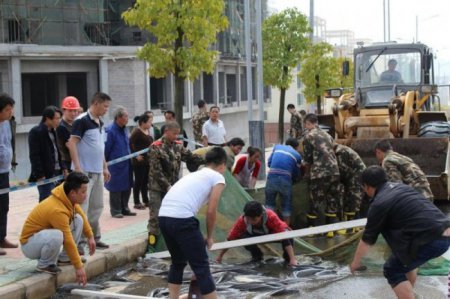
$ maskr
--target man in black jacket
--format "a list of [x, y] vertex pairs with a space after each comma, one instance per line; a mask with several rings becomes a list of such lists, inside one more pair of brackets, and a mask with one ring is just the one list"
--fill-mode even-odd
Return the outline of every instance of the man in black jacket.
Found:
[[386, 172], [379, 166], [370, 166], [361, 174], [361, 179], [364, 190], [371, 199], [365, 230], [350, 266], [352, 273], [361, 267], [361, 259], [376, 241], [379, 234], [381, 233], [392, 250], [392, 254], [384, 264], [384, 275], [393, 289], [398, 298], [414, 298], [413, 286], [416, 280], [418, 267], [429, 260], [440, 256], [448, 250], [450, 243], [450, 219], [421, 194], [411, 187], [400, 183], [388, 182]]
[[[28, 139], [29, 147], [29, 156], [31, 164], [31, 173], [29, 178], [29, 182], [36, 182], [45, 179], [51, 178], [64, 172], [66, 167], [61, 162], [61, 155], [57, 145], [57, 137], [55, 129], [58, 127], [62, 114], [61, 110], [54, 106], [49, 106], [44, 109], [42, 116], [42, 119], [39, 125], [33, 127], [29, 133]], [[53, 183], [38, 186], [39, 196], [39, 201], [43, 200], [49, 196], [55, 184]]]

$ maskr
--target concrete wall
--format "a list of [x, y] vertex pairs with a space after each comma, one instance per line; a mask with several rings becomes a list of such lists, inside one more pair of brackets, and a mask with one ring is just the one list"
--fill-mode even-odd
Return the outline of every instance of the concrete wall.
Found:
[[108, 60], [108, 93], [111, 97], [113, 99], [110, 112], [118, 105], [126, 107], [131, 117], [141, 114], [147, 110], [149, 110], [147, 104], [147, 92], [146, 88], [147, 84], [147, 79], [145, 63], [137, 60], [123, 59], [121, 60]]

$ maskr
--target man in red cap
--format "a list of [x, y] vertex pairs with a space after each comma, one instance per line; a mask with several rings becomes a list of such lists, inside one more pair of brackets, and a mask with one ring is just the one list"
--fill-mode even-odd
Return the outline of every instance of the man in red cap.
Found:
[[[79, 102], [77, 98], [72, 96], [67, 96], [62, 100], [61, 106], [63, 113], [62, 119], [57, 129], [58, 146], [60, 150], [62, 163], [66, 166], [66, 169], [71, 169], [71, 159], [69, 151], [66, 145], [70, 137], [72, 130], [72, 124], [79, 114], [80, 108]], [[65, 177], [67, 174], [65, 172]]]

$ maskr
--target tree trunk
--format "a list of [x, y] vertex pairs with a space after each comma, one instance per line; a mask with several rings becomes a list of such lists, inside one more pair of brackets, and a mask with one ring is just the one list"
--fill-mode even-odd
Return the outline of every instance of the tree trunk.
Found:
[[176, 116], [176, 120], [179, 125], [180, 125], [181, 131], [182, 133], [183, 127], [183, 115], [184, 93], [184, 78], [183, 78], [178, 75], [179, 71], [177, 67], [174, 75], [175, 79], [174, 98], [174, 111]]
[[[321, 104], [321, 97], [319, 94], [317, 97], [317, 114], [321, 115], [320, 114], [322, 113]], [[317, 75], [315, 75], [316, 87], [316, 92], [319, 92], [320, 86], [320, 77], [317, 73]]]
[[317, 96], [317, 114], [320, 114], [318, 115], [322, 114], [321, 103], [321, 96], [319, 96], [321, 95]]
[[[174, 79], [175, 77], [174, 100], [174, 111], [176, 116], [176, 120], [180, 126], [182, 133], [183, 129], [183, 115], [184, 93], [184, 78], [180, 77], [180, 69], [177, 64], [175, 67]], [[174, 51], [177, 53], [182, 46], [182, 38], [184, 33], [180, 27], [177, 27], [178, 36], [175, 42]]]
[[286, 88], [281, 88], [280, 91], [280, 101], [279, 112], [278, 131], [278, 142], [281, 144], [283, 144], [284, 136], [284, 121], [285, 101]]

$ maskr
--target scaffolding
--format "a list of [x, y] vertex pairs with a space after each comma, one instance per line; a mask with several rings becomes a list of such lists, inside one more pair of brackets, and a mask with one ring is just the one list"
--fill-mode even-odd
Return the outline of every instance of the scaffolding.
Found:
[[105, 0], [1, 0], [0, 5], [0, 43], [12, 43], [50, 45], [105, 45], [120, 44], [120, 39], [113, 41], [112, 37], [120, 31], [125, 25], [120, 18], [121, 12], [131, 5], [133, 1]]

